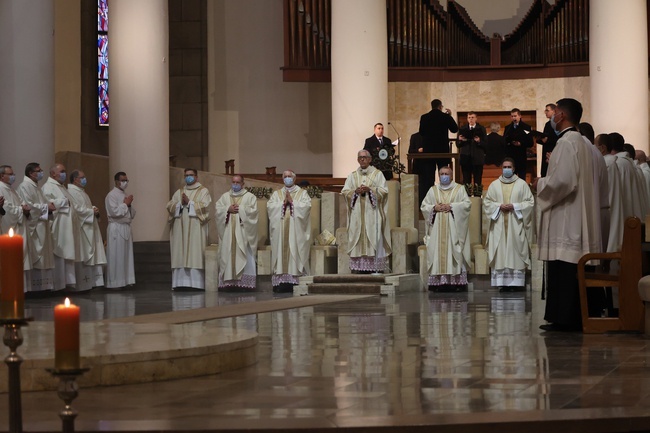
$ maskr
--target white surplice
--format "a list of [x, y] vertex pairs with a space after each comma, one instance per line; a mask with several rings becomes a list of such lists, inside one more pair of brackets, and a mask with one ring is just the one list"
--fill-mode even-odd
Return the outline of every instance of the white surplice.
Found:
[[608, 154], [603, 156], [606, 163], [608, 176], [608, 196], [610, 208], [610, 214], [609, 229], [606, 252], [613, 252], [620, 251], [622, 244], [624, 224], [625, 219], [623, 202], [625, 198], [625, 193], [621, 186], [621, 176], [616, 162], [617, 158], [616, 155]]
[[126, 197], [125, 192], [115, 186], [107, 195], [105, 201], [105, 205], [108, 217], [107, 238], [107, 265], [105, 286], [108, 288], [117, 288], [135, 284], [135, 278], [132, 235], [131, 230], [131, 222], [137, 212], [133, 206], [128, 206], [123, 202]]
[[[357, 271], [367, 271], [382, 272], [386, 270], [388, 265], [388, 258], [392, 252], [391, 245], [390, 229], [387, 216], [388, 206], [388, 191], [385, 178], [382, 172], [374, 167], [370, 166], [364, 170], [360, 167], [348, 176], [341, 194], [345, 197], [348, 219], [348, 253], [350, 257], [350, 269]], [[363, 185], [369, 187], [370, 191], [366, 194], [357, 194], [354, 190]]]
[[[490, 222], [486, 247], [488, 256], [488, 262], [492, 272], [492, 286], [524, 286], [526, 268], [531, 268], [530, 253], [530, 246], [533, 241], [529, 237], [534, 211], [534, 198], [528, 184], [514, 174], [510, 179], [502, 176], [497, 180], [491, 183], [483, 200], [483, 209]], [[499, 208], [503, 204], [513, 204], [514, 210], [510, 212], [504, 212]]]
[[[425, 220], [425, 230], [424, 243], [427, 248], [427, 271], [429, 275], [428, 286], [467, 284], [467, 272], [471, 258], [469, 235], [469, 218], [471, 203], [464, 186], [452, 181], [448, 186], [436, 185], [430, 188], [421, 205], [421, 210]], [[451, 212], [435, 212], [434, 207], [438, 204], [451, 204]]]
[[[309, 259], [311, 239], [311, 221], [310, 217], [311, 205], [311, 199], [306, 191], [295, 185], [290, 188], [284, 187], [274, 192], [267, 204], [272, 252], [271, 266], [273, 287], [283, 283], [298, 284], [298, 277], [309, 273]], [[292, 203], [284, 203], [287, 192], [291, 195]]]
[[[210, 217], [211, 196], [207, 188], [197, 182], [192, 185], [187, 185], [176, 191], [167, 206], [170, 228], [171, 265], [172, 269], [172, 288], [179, 287], [190, 287], [198, 289], [205, 289], [204, 254], [208, 239], [208, 224]], [[182, 193], [190, 199], [187, 205], [182, 205]]]

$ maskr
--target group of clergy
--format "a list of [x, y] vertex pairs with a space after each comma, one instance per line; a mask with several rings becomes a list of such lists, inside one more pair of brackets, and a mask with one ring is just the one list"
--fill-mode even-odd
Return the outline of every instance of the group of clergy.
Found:
[[[120, 187], [116, 185], [121, 201], [114, 203], [115, 192], [111, 191], [106, 200], [109, 223], [109, 238], [106, 252], [98, 224], [99, 210], [94, 206], [85, 190], [87, 179], [83, 171], [75, 170], [68, 174], [64, 165], [56, 164], [51, 167], [47, 179], [39, 186], [44, 177], [44, 172], [39, 163], [33, 162], [26, 165], [22, 182], [15, 189], [16, 174], [10, 165], [0, 165], [0, 232], [7, 233], [12, 230], [23, 238], [24, 291], [29, 293], [64, 290], [86, 291], [98, 286], [121, 287], [134, 283], [132, 242], [130, 236], [130, 220], [136, 212], [131, 206], [132, 196], [126, 197], [124, 193], [128, 179]], [[124, 218], [127, 228], [118, 240], [112, 227], [115, 218]], [[108, 267], [104, 281], [104, 266]], [[125, 242], [132, 246], [124, 247]]]

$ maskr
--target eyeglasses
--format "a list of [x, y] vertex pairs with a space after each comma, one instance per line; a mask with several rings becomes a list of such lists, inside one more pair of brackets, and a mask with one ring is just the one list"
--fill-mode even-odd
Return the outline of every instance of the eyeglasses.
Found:
[[371, 159], [371, 157], [367, 156], [358, 156], [358, 159]]

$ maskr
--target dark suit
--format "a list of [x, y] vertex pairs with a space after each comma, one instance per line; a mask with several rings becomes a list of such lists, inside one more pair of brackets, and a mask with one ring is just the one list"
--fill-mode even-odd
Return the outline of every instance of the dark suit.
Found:
[[[423, 153], [450, 153], [448, 132], [454, 133], [458, 132], [458, 126], [455, 120], [449, 115], [438, 109], [432, 109], [431, 111], [422, 115], [420, 120], [419, 131], [422, 137], [423, 146]], [[422, 160], [421, 169], [422, 173], [419, 180], [420, 184], [424, 187], [426, 192], [434, 185], [436, 166], [439, 170], [442, 167], [450, 165], [452, 159], [448, 158], [438, 158], [440, 159]]]
[[504, 137], [499, 134], [495, 132], [491, 132], [487, 137], [486, 155], [485, 164], [488, 165], [495, 165], [500, 166], [505, 156], [506, 143]]
[[[381, 142], [375, 134], [365, 140], [364, 148], [362, 149], [369, 151], [373, 159], [377, 157], [378, 153], [381, 148], [385, 148], [389, 149], [392, 145], [392, 141], [388, 138], [386, 136], [382, 136]], [[386, 180], [390, 180], [393, 176], [393, 172], [390, 170], [381, 170]]]
[[[419, 204], [423, 201], [428, 191], [425, 187], [422, 181], [424, 172], [422, 167], [423, 160], [414, 160], [412, 166], [412, 173], [418, 175], [419, 197]], [[415, 154], [419, 153], [417, 149], [423, 148], [423, 142], [421, 134], [418, 132], [415, 133], [410, 136], [410, 142], [408, 152], [410, 154]]]
[[547, 138], [546, 143], [542, 143], [542, 153], [541, 172], [541, 176], [545, 178], [548, 168], [548, 163], [546, 160], [546, 155], [548, 152], [552, 152], [557, 142], [557, 134], [551, 125], [549, 120], [544, 127], [543, 133]]
[[[482, 177], [483, 167], [485, 160], [485, 149], [487, 144], [485, 127], [477, 123], [472, 129], [468, 124], [459, 130], [459, 137], [463, 136], [465, 140], [458, 139], [457, 144], [460, 155], [460, 161], [463, 177], [463, 183], [468, 184], [474, 183], [478, 185], [482, 185]], [[479, 142], [475, 141], [475, 137], [479, 137]]]
[[[516, 173], [521, 179], [526, 179], [527, 149], [531, 148], [533, 145], [532, 135], [530, 134], [531, 126], [521, 121], [515, 126], [514, 121], [505, 127], [504, 138], [506, 142], [506, 156], [510, 157], [515, 161]], [[520, 142], [519, 146], [514, 145], [515, 142]]]

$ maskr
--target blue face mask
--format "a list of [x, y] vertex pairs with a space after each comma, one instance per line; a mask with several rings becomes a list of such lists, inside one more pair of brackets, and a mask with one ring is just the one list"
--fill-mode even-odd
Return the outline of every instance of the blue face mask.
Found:
[[238, 184], [232, 184], [231, 187], [233, 192], [237, 192], [241, 191], [242, 187], [242, 185]]
[[11, 185], [15, 182], [16, 178], [16, 176], [14, 175], [10, 175], [9, 182], [10, 186]]
[[59, 180], [61, 183], [65, 182], [66, 178], [66, 173], [64, 172], [60, 173], [59, 174]]
[[189, 185], [194, 183], [195, 181], [195, 177], [191, 175], [189, 175], [185, 177], [185, 183]]
[[293, 178], [291, 177], [286, 177], [283, 179], [286, 187], [290, 187], [293, 186], [294, 182]]
[[440, 175], [440, 181], [442, 185], [449, 185], [451, 182], [451, 176], [449, 175]]
[[513, 176], [513, 172], [514, 173], [512, 168], [503, 168], [502, 173], [503, 171], [503, 175], [505, 178], [509, 178]]
[[556, 121], [555, 120], [555, 114], [553, 114], [553, 115], [550, 119], [550, 124], [554, 131], [556, 131], [557, 125]]
[[37, 172], [37, 181], [41, 181], [42, 180], [44, 175], [43, 171], [39, 171], [41, 172]]
[[80, 181], [81, 186], [85, 188], [85, 187], [87, 184], [87, 180], [84, 176], [84, 178], [81, 178]]

